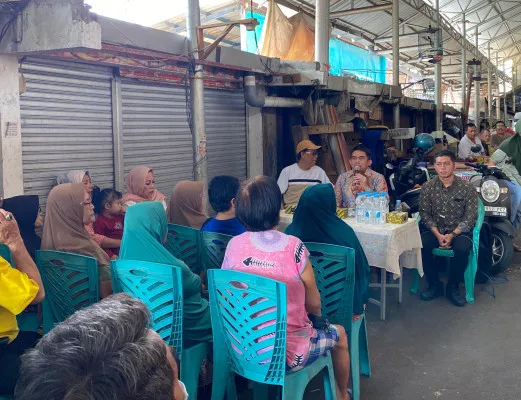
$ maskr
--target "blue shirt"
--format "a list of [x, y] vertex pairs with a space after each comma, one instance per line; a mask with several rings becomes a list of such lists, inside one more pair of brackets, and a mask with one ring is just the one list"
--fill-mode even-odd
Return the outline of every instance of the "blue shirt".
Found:
[[220, 233], [232, 236], [236, 236], [241, 234], [245, 232], [246, 230], [240, 221], [236, 217], [226, 220], [218, 220], [213, 217], [204, 223], [200, 231]]

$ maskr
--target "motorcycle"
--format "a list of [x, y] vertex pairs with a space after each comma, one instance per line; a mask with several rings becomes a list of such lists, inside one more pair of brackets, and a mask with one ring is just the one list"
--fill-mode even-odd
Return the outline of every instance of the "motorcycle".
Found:
[[485, 164], [464, 163], [479, 173], [470, 178], [470, 183], [474, 185], [485, 207], [485, 218], [484, 223], [490, 225], [492, 237], [492, 274], [504, 271], [512, 262], [514, 251], [512, 242], [512, 238], [516, 233], [511, 221], [512, 206], [511, 205], [511, 194], [506, 181], [509, 180], [503, 172], [495, 167], [490, 167]]
[[422, 185], [430, 179], [430, 177], [427, 169], [417, 165], [420, 160], [423, 159], [424, 153], [420, 148], [413, 148], [413, 157], [408, 161], [396, 167], [389, 163], [386, 165], [387, 171], [392, 172], [389, 177], [389, 185], [391, 189], [391, 201], [400, 200], [408, 205], [410, 209], [409, 214], [411, 215], [419, 211], [419, 202], [421, 187], [416, 187]]

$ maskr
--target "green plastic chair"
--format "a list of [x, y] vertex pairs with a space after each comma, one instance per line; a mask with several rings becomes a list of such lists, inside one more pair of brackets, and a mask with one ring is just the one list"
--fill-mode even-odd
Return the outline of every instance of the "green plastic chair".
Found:
[[208, 271], [209, 290], [214, 344], [214, 360], [212, 400], [222, 400], [226, 390], [226, 384], [233, 380], [233, 372], [255, 382], [254, 399], [267, 398], [268, 385], [282, 386], [282, 399], [302, 399], [307, 385], [320, 371], [324, 370], [323, 377], [326, 400], [337, 399], [331, 355], [321, 357], [310, 365], [296, 372], [286, 373], [286, 356], [287, 308], [285, 284], [260, 276], [235, 271], [212, 269]]
[[[469, 255], [468, 264], [464, 274], [465, 287], [466, 293], [466, 299], [467, 303], [472, 304], [474, 303], [474, 294], [475, 278], [477, 271], [480, 234], [481, 227], [482, 227], [485, 215], [485, 209], [482, 200], [478, 197], [478, 213], [476, 223], [473, 229], [473, 246]], [[431, 252], [436, 256], [445, 257], [449, 258], [449, 266], [450, 264], [450, 258], [454, 257], [454, 251], [451, 249], [442, 249], [436, 248]], [[419, 275], [416, 269], [413, 272], [413, 276], [410, 293], [415, 295], [418, 291], [419, 281]], [[418, 216], [418, 222], [420, 222], [420, 218]]]
[[326, 316], [331, 323], [343, 326], [348, 335], [351, 364], [351, 372], [353, 387], [353, 400], [360, 400], [360, 373], [371, 377], [365, 314], [356, 321], [352, 321], [353, 309], [353, 298], [355, 282], [355, 253], [352, 248], [320, 243], [306, 242], [305, 245], [310, 253], [310, 261], [313, 267], [318, 289], [321, 295], [322, 315]]
[[61, 322], [78, 310], [89, 306], [99, 301], [99, 285], [98, 264], [95, 258], [64, 252], [45, 250], [38, 250], [36, 254], [36, 263], [39, 269], [46, 292], [46, 296], [43, 302], [43, 334], [49, 332], [57, 323]]
[[199, 274], [202, 270], [199, 253], [200, 243], [200, 231], [196, 229], [189, 227], [173, 224], [168, 224], [168, 232], [167, 239], [165, 246], [172, 255], [181, 261], [185, 262], [192, 272]]
[[208, 352], [207, 343], [201, 343], [188, 348], [183, 348], [183, 319], [182, 274], [180, 268], [169, 265], [141, 261], [123, 260], [111, 261], [111, 272], [113, 289], [115, 293], [124, 292], [144, 302], [152, 313], [152, 327], [167, 344], [175, 349], [181, 361], [181, 380], [186, 385], [187, 391], [191, 398], [197, 399], [198, 380], [202, 363]]
[[227, 246], [229, 242], [234, 236], [211, 232], [201, 232], [202, 261], [205, 271], [212, 269], [220, 269], [222, 265]]
[[10, 265], [14, 267], [14, 263], [13, 262], [11, 253], [9, 248], [5, 245], [0, 243], [0, 257], [4, 258]]

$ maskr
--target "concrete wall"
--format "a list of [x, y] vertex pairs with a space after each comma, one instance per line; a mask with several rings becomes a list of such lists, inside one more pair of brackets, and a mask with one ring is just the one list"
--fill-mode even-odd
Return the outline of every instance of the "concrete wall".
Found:
[[19, 95], [19, 87], [18, 58], [15, 56], [5, 56], [0, 56], [0, 165], [0, 196], [5, 197], [10, 197], [23, 194], [23, 178], [22, 161], [21, 138], [21, 125]]

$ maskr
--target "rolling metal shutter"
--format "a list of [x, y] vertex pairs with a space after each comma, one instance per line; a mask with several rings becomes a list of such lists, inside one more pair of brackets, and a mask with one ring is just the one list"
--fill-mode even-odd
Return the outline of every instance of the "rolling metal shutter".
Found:
[[243, 91], [229, 91], [210, 89], [205, 89], [205, 117], [207, 142], [208, 180], [218, 175], [229, 175], [234, 176], [242, 180], [246, 177], [247, 169], [246, 114], [244, 95]]
[[47, 196], [55, 182], [56, 175], [74, 169], [85, 169], [91, 172], [93, 183], [101, 187], [112, 187], [114, 183], [113, 147], [111, 89], [112, 69], [78, 63], [32, 58], [23, 61], [22, 71], [27, 83], [27, 91], [20, 96], [24, 190], [25, 194], [36, 194], [40, 196], [40, 205], [45, 206]]
[[137, 81], [123, 79], [121, 84], [122, 113], [123, 161], [125, 176], [134, 166], [145, 165], [152, 167], [154, 171], [156, 186], [165, 196], [170, 197], [175, 184], [181, 180], [193, 180], [193, 153], [192, 136], [187, 121], [185, 88], [166, 84], [145, 83]]

